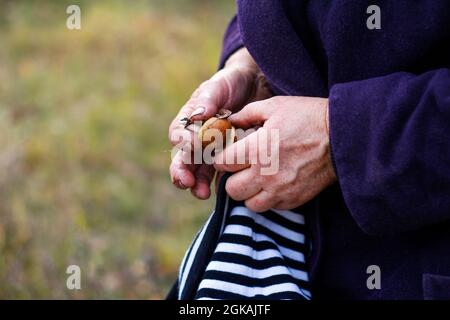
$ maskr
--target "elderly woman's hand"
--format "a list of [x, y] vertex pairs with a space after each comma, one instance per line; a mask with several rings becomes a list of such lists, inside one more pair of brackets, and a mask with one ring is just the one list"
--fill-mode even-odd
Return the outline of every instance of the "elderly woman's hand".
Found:
[[[187, 117], [194, 121], [197, 120], [205, 120], [216, 114], [220, 109], [225, 108], [237, 111], [245, 105], [253, 101], [265, 99], [271, 96], [270, 91], [267, 86], [264, 78], [253, 60], [247, 50], [243, 48], [234, 53], [228, 60], [224, 68], [218, 72], [209, 80], [200, 85], [198, 89], [194, 92], [189, 100], [181, 109], [169, 128], [169, 139], [174, 146], [178, 145], [185, 129], [180, 120]], [[179, 188], [183, 189], [190, 188], [194, 196], [201, 199], [207, 199], [210, 195], [210, 184], [214, 176], [215, 171], [213, 166], [209, 165], [196, 165], [186, 164], [183, 160], [183, 151], [179, 150], [172, 160], [170, 168], [170, 173], [173, 184]], [[191, 143], [192, 141], [183, 141], [183, 143]]]
[[[336, 181], [336, 177], [332, 165], [330, 154], [328, 124], [328, 99], [303, 97], [276, 97], [266, 100], [249, 104], [236, 114], [232, 115], [229, 119], [236, 127], [245, 128], [262, 125], [257, 131], [229, 146], [220, 154], [216, 156], [216, 162], [215, 166], [217, 170], [235, 172], [227, 181], [226, 190], [231, 197], [236, 200], [244, 200], [247, 207], [253, 211], [260, 212], [273, 208], [278, 209], [292, 209], [310, 200], [327, 187]], [[266, 155], [267, 149], [276, 142], [269, 141], [267, 146], [261, 141], [263, 131], [270, 136], [270, 129], [278, 129], [279, 139], [278, 158], [279, 162], [278, 173], [270, 175], [261, 175], [261, 161]], [[236, 154], [245, 155], [245, 164], [227, 164], [226, 159], [238, 159]]]

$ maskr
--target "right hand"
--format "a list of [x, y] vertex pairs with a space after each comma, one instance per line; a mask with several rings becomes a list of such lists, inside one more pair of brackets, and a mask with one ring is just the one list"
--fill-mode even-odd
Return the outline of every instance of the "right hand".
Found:
[[[242, 48], [232, 55], [228, 60], [223, 69], [219, 71], [210, 79], [201, 84], [188, 101], [181, 109], [169, 127], [169, 138], [174, 147], [180, 143], [179, 137], [183, 136], [181, 132], [185, 130], [180, 120], [187, 117], [193, 120], [205, 120], [215, 115], [220, 109], [225, 108], [237, 112], [244, 106], [251, 102], [262, 100], [272, 96], [264, 77], [246, 49]], [[211, 193], [210, 186], [215, 173], [214, 166], [205, 164], [195, 165], [183, 163], [183, 151], [179, 150], [172, 160], [170, 167], [171, 182], [180, 189], [190, 188], [193, 195], [200, 199], [208, 199]]]

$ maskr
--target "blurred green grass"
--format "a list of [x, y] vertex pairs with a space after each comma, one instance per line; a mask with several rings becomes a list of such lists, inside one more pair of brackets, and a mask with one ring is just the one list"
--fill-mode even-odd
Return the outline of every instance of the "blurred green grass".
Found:
[[[1, 1], [0, 9], [0, 298], [20, 299], [27, 298], [162, 298], [175, 278], [179, 262], [195, 233], [208, 216], [213, 202], [194, 200], [188, 192], [178, 191], [172, 187], [168, 173], [170, 147], [167, 141], [167, 127], [173, 117], [199, 83], [209, 77], [216, 69], [223, 30], [234, 9], [232, 1], [181, 0], [171, 1], [118, 0], [92, 1]], [[80, 4], [82, 12], [82, 28], [79, 32], [66, 29], [66, 7], [70, 4]], [[82, 290], [69, 291], [66, 287], [66, 267], [71, 264], [80, 265], [82, 272]]]

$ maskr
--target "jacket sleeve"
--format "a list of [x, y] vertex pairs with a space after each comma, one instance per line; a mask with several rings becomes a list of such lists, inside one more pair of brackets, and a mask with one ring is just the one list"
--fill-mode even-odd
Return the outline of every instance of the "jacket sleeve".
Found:
[[234, 16], [230, 22], [226, 31], [224, 35], [223, 42], [222, 51], [219, 64], [219, 69], [223, 68], [224, 64], [231, 55], [240, 48], [244, 46], [241, 37], [239, 29], [239, 25], [237, 16]]
[[346, 204], [358, 225], [368, 234], [387, 234], [416, 229], [450, 219], [450, 69], [439, 69], [419, 75], [407, 73], [397, 73], [377, 78], [334, 85], [330, 91], [330, 136], [333, 162]]

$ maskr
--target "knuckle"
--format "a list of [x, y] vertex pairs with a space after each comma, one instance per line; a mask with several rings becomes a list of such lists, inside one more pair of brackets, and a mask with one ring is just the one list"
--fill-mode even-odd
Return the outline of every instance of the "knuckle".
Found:
[[288, 202], [281, 202], [277, 204], [274, 208], [274, 209], [281, 210], [289, 210], [295, 207], [295, 206], [290, 205]]
[[179, 141], [178, 134], [177, 136], [175, 127], [171, 127], [169, 130], [168, 134], [168, 138], [172, 145], [176, 145]]
[[201, 92], [202, 91], [210, 85], [212, 80], [207, 80], [203, 82], [202, 82], [196, 90], [195, 93], [196, 91], [198, 96]]
[[179, 187], [179, 179], [177, 175], [175, 173], [171, 172], [170, 175], [171, 179], [171, 183], [177, 187]]
[[169, 168], [169, 171], [172, 183], [176, 180], [177, 176], [177, 169], [175, 164], [173, 163], [172, 163]]
[[275, 176], [267, 175], [259, 175], [260, 182], [264, 190], [267, 190], [268, 192], [275, 193], [280, 190], [281, 186], [281, 185], [278, 180], [280, 179], [274, 175]]
[[295, 170], [290, 170], [286, 172], [285, 173], [282, 177], [283, 177], [280, 182], [279, 180], [280, 185], [287, 185], [292, 186], [296, 184], [297, 180], [297, 174], [293, 171]]
[[195, 89], [193, 93], [192, 93], [190, 97], [192, 99], [194, 99], [198, 96], [199, 92], [199, 88]]
[[245, 202], [246, 207], [251, 210], [255, 212], [262, 212], [267, 210], [266, 208], [267, 206], [266, 201], [258, 198], [253, 198], [255, 199], [250, 199], [246, 201]]
[[270, 98], [266, 101], [272, 106], [275, 106], [280, 104], [281, 99], [283, 99], [283, 97], [279, 96], [275, 96]]
[[236, 183], [235, 184], [232, 180], [228, 180], [226, 183], [225, 188], [228, 195], [234, 199], [239, 195], [239, 192]]
[[169, 126], [169, 135], [171, 135], [176, 128], [177, 126], [180, 122], [180, 118], [178, 117], [177, 117], [173, 119]]
[[287, 96], [279, 95], [275, 96], [272, 96], [272, 97], [267, 100], [274, 105], [282, 105], [286, 99]]
[[171, 183], [174, 184], [175, 184], [175, 177], [171, 170], [169, 170], [170, 177], [171, 179]]
[[245, 108], [246, 109], [250, 112], [255, 112], [260, 108], [261, 102], [259, 101], [254, 101], [256, 102], [252, 102], [248, 104], [247, 105]]
[[245, 206], [250, 210], [256, 212], [258, 212], [258, 209], [256, 205], [255, 205], [253, 200], [246, 200], [245, 202]]

